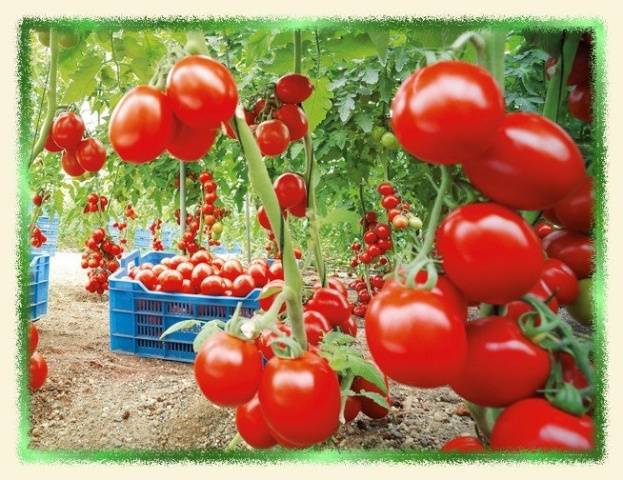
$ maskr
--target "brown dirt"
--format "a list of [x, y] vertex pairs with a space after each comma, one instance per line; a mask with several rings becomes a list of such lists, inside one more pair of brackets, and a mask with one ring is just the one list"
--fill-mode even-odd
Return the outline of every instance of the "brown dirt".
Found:
[[[31, 414], [31, 447], [38, 449], [191, 449], [224, 448], [236, 434], [232, 410], [216, 408], [205, 400], [195, 385], [191, 365], [110, 353], [108, 336], [108, 304], [106, 295], [101, 299], [84, 291], [83, 286], [85, 275], [77, 267], [79, 255], [60, 255], [53, 260], [48, 315], [38, 322], [41, 337], [39, 350], [48, 360], [49, 375], [45, 385], [33, 395]], [[390, 388], [393, 402], [389, 416], [380, 420], [370, 420], [361, 415], [354, 421], [340, 429], [333, 439], [340, 448], [396, 448], [435, 449], [457, 434], [474, 434], [474, 424], [459, 397], [446, 388], [427, 390], [414, 389], [391, 383]]]

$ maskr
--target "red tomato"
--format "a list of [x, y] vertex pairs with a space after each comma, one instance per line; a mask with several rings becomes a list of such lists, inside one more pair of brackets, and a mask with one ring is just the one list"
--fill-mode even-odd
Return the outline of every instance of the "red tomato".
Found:
[[589, 383], [577, 365], [573, 356], [564, 351], [558, 352], [558, 358], [562, 367], [563, 379], [566, 382], [571, 384], [578, 389], [583, 389], [588, 387]]
[[31, 356], [29, 362], [29, 383], [31, 391], [36, 391], [40, 389], [43, 385], [47, 377], [48, 372], [48, 368], [47, 363], [44, 357], [39, 353], [35, 351]]
[[194, 363], [194, 370], [197, 383], [205, 397], [213, 403], [221, 406], [232, 407], [241, 405], [251, 400], [257, 392], [262, 374], [262, 365], [261, 354], [253, 342], [243, 340], [223, 332], [219, 332], [209, 337], [200, 348]]
[[217, 296], [222, 296], [225, 292], [225, 287], [222, 280], [220, 276], [214, 275], [209, 275], [203, 279], [200, 285], [200, 290], [202, 295]]
[[307, 447], [325, 440], [335, 432], [339, 424], [340, 402], [340, 388], [337, 375], [329, 366], [327, 361], [313, 353], [305, 352], [300, 357], [293, 359], [274, 357], [266, 364], [259, 388], [259, 399], [262, 412], [271, 432], [276, 432], [278, 436], [298, 447]]
[[276, 83], [275, 88], [276, 97], [283, 103], [288, 104], [299, 104], [305, 101], [312, 93], [314, 88], [307, 76], [300, 74], [293, 73], [282, 76]]
[[442, 386], [453, 380], [462, 370], [467, 351], [467, 342], [464, 322], [456, 321], [460, 315], [453, 304], [426, 290], [407, 288], [390, 282], [370, 301], [365, 317], [365, 328], [368, 345], [373, 358], [383, 373], [398, 382], [407, 385], [426, 388]]
[[303, 201], [293, 207], [290, 208], [289, 211], [292, 215], [298, 218], [302, 218], [306, 216], [307, 204], [307, 199], [306, 197]]
[[544, 259], [540, 243], [531, 227], [517, 214], [499, 205], [492, 203], [476, 203], [460, 206], [446, 216], [438, 228], [436, 235], [437, 250], [442, 258], [442, 264], [448, 278], [471, 300], [495, 304], [503, 304], [518, 298], [532, 288], [539, 278]]
[[[274, 357], [274, 353], [272, 347], [272, 342], [279, 336], [271, 330], [264, 330], [256, 339], [256, 345], [266, 360], [269, 360]], [[282, 323], [278, 323], [277, 328], [287, 336], [291, 336], [291, 331], [290, 327]]]
[[305, 183], [299, 175], [290, 172], [286, 172], [278, 177], [272, 184], [280, 206], [283, 211], [296, 206], [302, 202], [307, 200], [306, 189]]
[[102, 142], [95, 138], [87, 138], [79, 143], [75, 151], [75, 157], [77, 161], [84, 170], [91, 172], [97, 172], [102, 168], [106, 160], [106, 150]]
[[[380, 405], [370, 398], [360, 396], [359, 398], [361, 402], [361, 411], [370, 418], [377, 419], [384, 418], [389, 413], [388, 409]], [[374, 384], [361, 377], [355, 377], [352, 384], [351, 388], [354, 392], [359, 393], [362, 391], [377, 393], [382, 396], [386, 395], [385, 393]], [[386, 399], [390, 404], [391, 402], [388, 394], [387, 393]], [[387, 378], [385, 378], [385, 383], [387, 387]]]
[[52, 137], [52, 134], [51, 129], [46, 138], [46, 141], [44, 147], [48, 152], [58, 152], [62, 150], [64, 148], [57, 146]]
[[195, 291], [200, 291], [203, 280], [207, 277], [213, 274], [213, 269], [208, 264], [204, 263], [198, 263], [193, 269], [190, 277], [192, 286]]
[[233, 259], [225, 261], [220, 273], [221, 277], [234, 281], [236, 278], [244, 273], [244, 269], [238, 260]]
[[140, 282], [149, 290], [154, 290], [158, 282], [158, 277], [155, 268], [152, 270], [141, 270], [136, 274], [135, 279]]
[[273, 281], [274, 280], [284, 280], [284, 275], [282, 263], [278, 261], [275, 261], [269, 268], [268, 274], [269, 278], [269, 280]]
[[391, 126], [402, 147], [417, 158], [433, 164], [450, 164], [461, 163], [470, 158], [480, 157], [494, 140], [494, 133], [499, 127], [503, 119], [504, 111], [503, 97], [495, 80], [486, 70], [472, 64], [458, 61], [443, 61], [417, 70], [403, 82], [394, 97], [391, 107]]
[[539, 238], [543, 238], [553, 231], [554, 227], [549, 223], [545, 222], [538, 222], [534, 227], [535, 232]]
[[555, 258], [548, 258], [545, 261], [542, 273], [542, 279], [548, 287], [555, 295], [559, 303], [563, 305], [567, 305], [573, 303], [577, 298], [579, 294], [579, 284], [577, 278], [572, 270], [563, 262]]
[[550, 222], [555, 225], [559, 225], [559, 221], [555, 214], [554, 209], [554, 207], [550, 208], [543, 211], [543, 217]]
[[[429, 291], [437, 296], [445, 302], [449, 302], [453, 306], [453, 310], [459, 314], [456, 319], [459, 322], [467, 322], [467, 302], [463, 295], [444, 275], [438, 274], [436, 285]], [[420, 284], [425, 284], [428, 278], [428, 273], [426, 270], [422, 270], [416, 274], [415, 281]]]
[[280, 120], [273, 119], [271, 120], [267, 120], [259, 124], [255, 133], [258, 145], [263, 156], [276, 156], [282, 154], [287, 148], [290, 141], [290, 135], [287, 126]]
[[296, 105], [292, 104], [286, 104], [277, 109], [274, 115], [275, 118], [283, 122], [286, 126], [289, 132], [290, 137], [290, 141], [295, 141], [304, 137], [308, 130], [308, 122], [303, 110]]
[[[277, 294], [283, 289], [284, 283], [282, 279], [277, 279], [269, 282], [263, 287], [260, 293], [259, 303], [262, 310], [267, 311], [269, 310]], [[263, 298], [264, 293], [272, 289], [277, 289], [274, 294]], [[280, 312], [284, 312], [286, 308], [285, 303], [280, 310]]]
[[578, 280], [582, 280], [591, 276], [594, 268], [593, 263], [594, 249], [591, 238], [587, 236], [573, 233], [566, 230], [559, 230], [552, 233], [543, 239], [543, 247], [549, 257], [556, 258], [568, 265], [575, 274]]
[[[187, 257], [183, 255], [176, 255], [174, 256], [169, 258], [168, 264], [169, 268], [174, 269], [176, 269], [179, 264], [188, 261]], [[164, 263], [165, 259], [164, 260], [163, 258], [162, 263]]]
[[62, 155], [61, 165], [64, 171], [69, 175], [73, 177], [78, 177], [85, 173], [84, 169], [78, 162], [73, 151], [65, 150]]
[[492, 148], [479, 157], [464, 163], [464, 170], [468, 178], [476, 188], [494, 201], [512, 208], [528, 210], [541, 210], [554, 206], [580, 184], [585, 175], [584, 163], [580, 150], [570, 136], [559, 126], [545, 117], [537, 114], [520, 112], [506, 115]]
[[490, 443], [492, 449], [513, 451], [526, 450], [557, 451], [584, 451], [591, 450], [594, 445], [594, 431], [592, 419], [586, 415], [579, 417], [566, 412], [551, 405], [547, 400], [539, 398], [532, 398], [522, 400], [505, 409], [498, 418], [493, 429]]
[[67, 150], [73, 150], [80, 142], [85, 128], [82, 119], [76, 114], [72, 112], [63, 112], [53, 122], [51, 130], [51, 134], [54, 142], [57, 146]]
[[568, 96], [567, 102], [569, 113], [574, 117], [584, 122], [588, 123], [592, 121], [592, 89], [589, 83], [586, 85], [577, 85], [573, 87]]
[[232, 292], [234, 297], [246, 297], [255, 287], [255, 283], [253, 279], [250, 275], [246, 274], [241, 274], [234, 279], [232, 287]]
[[132, 163], [144, 163], [152, 161], [162, 153], [169, 144], [173, 134], [174, 126], [173, 114], [168, 99], [161, 91], [154, 87], [145, 85], [140, 85], [127, 92], [115, 107], [110, 119], [108, 132], [111, 144], [116, 152], [124, 161]]
[[28, 351], [31, 355], [36, 349], [38, 345], [39, 341], [39, 330], [34, 324], [30, 323], [29, 325], [28, 340]]
[[467, 338], [468, 344], [467, 357], [461, 372], [450, 384], [454, 391], [469, 402], [486, 407], [502, 407], [536, 394], [537, 390], [543, 388], [548, 378], [551, 366], [548, 352], [524, 336], [515, 320], [505, 317], [491, 316], [472, 321], [467, 324]]
[[322, 314], [330, 323], [333, 327], [337, 327], [347, 322], [350, 317], [350, 306], [347, 300], [336, 290], [329, 288], [320, 288], [315, 290], [313, 296], [307, 303], [305, 307], [306, 310], [313, 310]]
[[[541, 278], [528, 293], [537, 297], [543, 301], [550, 299], [547, 304], [551, 311], [558, 312], [559, 308], [559, 304], [556, 297], [552, 291]], [[514, 320], [517, 321], [522, 314], [533, 311], [531, 306], [522, 300], [516, 300], [509, 303], [506, 306], [505, 316]], [[541, 320], [537, 320], [537, 324], [539, 324]]]
[[177, 265], [176, 270], [180, 273], [181, 273], [183, 278], [186, 279], [191, 280], [192, 274], [194, 270], [195, 266], [192, 263], [188, 262], [182, 262]]
[[343, 333], [351, 336], [356, 338], [358, 329], [356, 321], [350, 315], [348, 318], [338, 325], [338, 327]]
[[260, 206], [257, 211], [257, 219], [261, 226], [267, 230], [271, 230], [271, 227], [269, 219], [267, 214], [263, 206]]
[[317, 346], [321, 341], [325, 333], [331, 331], [332, 327], [328, 320], [319, 312], [312, 310], [304, 311], [303, 318], [305, 330], [308, 342], [312, 345]]
[[[346, 288], [342, 282], [338, 278], [334, 277], [327, 278], [327, 287], [337, 291], [348, 301], [348, 292]], [[322, 287], [321, 286], [320, 282], [316, 282], [313, 287], [316, 290]]]
[[344, 408], [344, 419], [345, 423], [349, 423], [357, 417], [361, 410], [362, 405], [361, 404], [361, 397], [355, 396], [349, 396], [346, 400]]
[[181, 293], [188, 294], [193, 294], [196, 292], [195, 291], [192, 286], [191, 280], [185, 278], [182, 283], [181, 292]]
[[271, 434], [261, 411], [259, 399], [256, 393], [253, 399], [243, 405], [239, 406], [236, 411], [236, 423], [237, 431], [247, 444], [256, 449], [266, 449], [274, 446], [278, 443]]
[[162, 288], [162, 291], [167, 292], [180, 292], [182, 287], [183, 281], [183, 277], [181, 273], [175, 270], [167, 270], [158, 275], [158, 281]]
[[160, 265], [155, 265], [152, 270], [156, 277], [159, 276], [162, 272], [167, 270], [168, 268], [168, 267], [162, 264], [158, 264]]
[[593, 181], [590, 176], [586, 176], [582, 182], [566, 197], [556, 204], [554, 211], [560, 225], [573, 232], [588, 234], [591, 230], [593, 215], [594, 196]]
[[211, 125], [192, 128], [177, 119], [174, 119], [174, 132], [169, 144], [167, 145], [167, 149], [174, 158], [185, 161], [196, 161], [202, 158], [210, 149], [214, 143], [218, 130]]
[[392, 195], [396, 192], [395, 191], [391, 183], [387, 182], [382, 182], [384, 183], [379, 184], [377, 188], [379, 194], [383, 196]]
[[206, 56], [198, 55], [192, 55], [179, 60], [173, 67], [169, 73], [166, 92], [170, 100], [172, 108], [178, 118], [184, 123], [192, 127], [201, 127], [209, 125], [216, 129], [223, 122], [228, 121], [234, 114], [238, 99], [238, 93], [234, 79], [229, 70], [219, 62]]
[[249, 274], [252, 278], [256, 287], [259, 288], [263, 287], [268, 281], [268, 268], [263, 265], [259, 264], [253, 264], [249, 266], [248, 271]]
[[583, 38], [578, 45], [571, 70], [568, 77], [567, 82], [568, 85], [589, 85], [591, 78], [591, 44], [590, 40]]
[[440, 452], [471, 453], [485, 452], [485, 449], [481, 442], [478, 438], [470, 436], [457, 436], [447, 442], [441, 447]]

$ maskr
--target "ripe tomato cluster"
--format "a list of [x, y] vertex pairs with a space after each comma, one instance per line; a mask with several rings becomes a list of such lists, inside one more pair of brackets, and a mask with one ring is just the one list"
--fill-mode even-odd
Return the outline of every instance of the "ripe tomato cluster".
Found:
[[47, 238], [36, 224], [31, 228], [31, 238], [30, 242], [32, 247], [36, 248], [40, 248], [40, 247], [47, 242]]
[[[461, 62], [444, 61], [417, 70], [401, 86], [392, 102], [392, 126], [401, 145], [414, 156], [431, 164], [460, 164], [471, 183], [492, 201], [468, 203], [450, 210], [437, 226], [434, 241], [442, 272], [418, 262], [409, 269], [398, 269], [399, 279], [386, 280], [382, 289], [370, 300], [365, 316], [366, 339], [373, 358], [385, 375], [403, 384], [425, 389], [447, 385], [469, 402], [484, 408], [506, 408], [494, 425], [489, 445], [496, 450], [539, 449], [588, 450], [594, 445], [592, 418], [578, 413], [578, 404], [556, 398], [550, 391], [588, 382], [575, 355], [584, 357], [578, 340], [566, 329], [555, 330], [565, 338], [555, 344], [544, 342], [538, 326], [547, 321], [552, 332], [562, 320], [554, 314], [561, 305], [576, 301], [579, 279], [592, 275], [592, 249], [589, 235], [592, 215], [592, 184], [577, 146], [562, 128], [541, 115], [522, 113], [504, 114], [502, 97], [495, 81], [484, 69]], [[540, 224], [535, 230], [515, 209], [547, 210], [547, 216], [566, 229]], [[467, 304], [494, 304], [494, 314], [467, 322]], [[456, 440], [444, 449], [481, 449], [472, 440]], [[543, 311], [532, 312], [534, 299], [540, 299]], [[530, 174], [538, 166], [540, 175]], [[468, 122], [469, 118], [479, 118], [479, 122]]]
[[83, 210], [84, 213], [88, 213], [103, 212], [106, 208], [108, 204], [108, 200], [106, 196], [102, 195], [101, 196], [94, 192], [92, 192], [87, 195], [87, 202]]
[[149, 229], [152, 234], [152, 250], [156, 251], [160, 251], [164, 250], [163, 244], [159, 236], [161, 230], [162, 220], [159, 218], [154, 220], [149, 227]]
[[30, 227], [30, 240], [31, 246], [35, 248], [39, 248], [47, 242], [47, 237], [41, 230], [36, 223], [36, 221], [41, 211], [41, 207], [44, 201], [49, 198], [49, 194], [43, 192], [39, 192], [33, 196], [33, 203], [36, 207], [33, 216]]
[[109, 138], [114, 149], [124, 161], [141, 164], [152, 161], [166, 150], [174, 157], [183, 161], [197, 161], [210, 151], [222, 122], [229, 122], [233, 115], [238, 101], [238, 92], [230, 71], [218, 61], [204, 55], [189, 55], [177, 61], [169, 72], [164, 92], [152, 86], [142, 85], [133, 88], [124, 95], [113, 111], [109, 125]]
[[369, 303], [373, 296], [375, 295], [383, 288], [385, 281], [382, 275], [376, 274], [369, 277], [369, 287], [364, 278], [360, 277], [356, 279], [349, 284], [349, 287], [355, 291], [357, 295], [357, 302], [353, 305], [352, 312], [356, 317], [364, 317]]
[[82, 269], [87, 269], [88, 280], [85, 289], [91, 293], [97, 293], [101, 296], [108, 288], [108, 277], [119, 268], [119, 264], [118, 259], [120, 259], [124, 250], [122, 246], [115, 243], [107, 233], [105, 229], [100, 227], [93, 230], [92, 234], [85, 242], [86, 249], [82, 256], [81, 265]]
[[199, 294], [213, 296], [246, 297], [253, 289], [263, 287], [268, 281], [276, 279], [283, 279], [283, 274], [280, 263], [276, 262], [269, 268], [265, 260], [261, 259], [252, 260], [251, 264], [245, 269], [237, 259], [225, 260], [221, 258], [212, 256], [208, 251], [202, 249], [197, 251], [190, 256], [177, 255], [172, 257], [163, 258], [159, 264], [144, 263], [129, 270], [128, 277], [142, 283], [149, 290], [173, 293]]
[[[269, 156], [277, 156], [283, 153], [291, 142], [297, 141], [305, 136], [308, 130], [308, 122], [305, 114], [300, 105], [313, 93], [313, 86], [307, 76], [301, 74], [291, 73], [281, 77], [276, 82], [274, 92], [264, 98], [259, 98], [251, 109], [245, 109], [245, 120], [255, 134], [256, 140], [262, 155]], [[229, 122], [224, 122], [223, 131], [232, 139], [238, 138]]]
[[36, 350], [38, 346], [40, 337], [38, 328], [34, 324], [30, 323], [29, 325], [28, 338], [28, 351], [30, 356], [29, 363], [29, 386], [31, 391], [38, 391], [44, 384], [48, 374], [48, 365], [43, 355]]
[[96, 138], [90, 137], [82, 139], [85, 129], [84, 124], [80, 116], [73, 112], [63, 112], [53, 122], [44, 147], [48, 152], [56, 152], [63, 151], [61, 159], [61, 165], [65, 173], [73, 177], [79, 177], [86, 172], [97, 172], [104, 166], [106, 159], [106, 150], [102, 142]]

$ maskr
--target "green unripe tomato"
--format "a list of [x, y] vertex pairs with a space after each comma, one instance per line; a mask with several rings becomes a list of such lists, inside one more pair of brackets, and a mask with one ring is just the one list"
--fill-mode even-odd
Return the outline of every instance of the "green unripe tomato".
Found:
[[371, 134], [373, 140], [377, 142], [380, 141], [386, 131], [384, 127], [379, 126], [375, 126], [372, 131]]
[[592, 278], [588, 278], [579, 281], [579, 294], [575, 302], [567, 306], [567, 310], [572, 317], [583, 325], [590, 326], [593, 322], [593, 317], [592, 304], [593, 300], [592, 291]]
[[50, 34], [49, 29], [45, 28], [46, 29], [37, 30], [37, 37], [39, 41], [43, 46], [48, 47], [49, 47], [50, 43]]
[[381, 138], [381, 142], [384, 147], [389, 150], [395, 150], [399, 148], [399, 144], [394, 134], [390, 132], [387, 132], [383, 134]]
[[408, 218], [409, 222], [409, 226], [414, 229], [419, 230], [422, 228], [423, 224], [422, 220], [418, 217], [414, 215], [409, 215]]
[[59, 44], [63, 47], [68, 49], [77, 46], [80, 40], [80, 36], [79, 33], [73, 30], [64, 30], [59, 33], [58, 40]]
[[211, 229], [213, 233], [220, 235], [223, 231], [223, 225], [219, 222], [217, 222], [213, 224]]

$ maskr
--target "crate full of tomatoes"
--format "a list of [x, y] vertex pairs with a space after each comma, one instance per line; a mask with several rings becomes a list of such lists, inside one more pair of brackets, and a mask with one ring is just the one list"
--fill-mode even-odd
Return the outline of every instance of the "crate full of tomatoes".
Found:
[[203, 249], [188, 257], [168, 252], [151, 252], [141, 255], [139, 251], [133, 251], [121, 260], [119, 270], [109, 278], [110, 298], [109, 309], [111, 350], [142, 356], [189, 362], [194, 361], [193, 341], [200, 328], [176, 332], [161, 340], [161, 335], [175, 323], [188, 319], [207, 321], [215, 319], [229, 320], [240, 302], [240, 316], [251, 317], [259, 307], [259, 296], [261, 287], [271, 280], [283, 280], [283, 272], [280, 261], [270, 265], [263, 259], [253, 260], [247, 267], [243, 267], [238, 260], [226, 260], [213, 256]]

